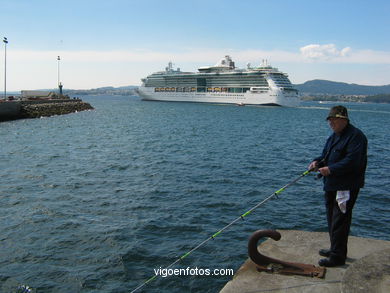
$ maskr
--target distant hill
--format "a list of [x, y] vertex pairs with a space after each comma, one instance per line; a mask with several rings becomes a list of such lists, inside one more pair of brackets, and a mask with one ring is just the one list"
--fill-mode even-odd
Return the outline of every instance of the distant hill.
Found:
[[64, 89], [64, 94], [73, 95], [136, 95], [136, 89], [139, 87], [135, 86], [125, 86], [119, 87], [113, 88], [115, 87], [107, 86], [109, 87], [104, 87], [93, 89], [84, 90]]
[[312, 80], [304, 83], [295, 85], [296, 89], [298, 89], [301, 94], [312, 94], [319, 95], [317, 94], [338, 95], [369, 95], [390, 94], [390, 85], [376, 86], [369, 86], [354, 84], [350, 84], [341, 82], [337, 82], [325, 80]]

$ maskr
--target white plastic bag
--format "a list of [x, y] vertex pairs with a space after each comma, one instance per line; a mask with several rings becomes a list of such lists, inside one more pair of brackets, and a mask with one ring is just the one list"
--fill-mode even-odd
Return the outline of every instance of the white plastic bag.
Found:
[[350, 194], [349, 190], [345, 190], [347, 191], [337, 191], [336, 198], [337, 203], [338, 201], [338, 205], [342, 213], [346, 213], [347, 202], [350, 198]]

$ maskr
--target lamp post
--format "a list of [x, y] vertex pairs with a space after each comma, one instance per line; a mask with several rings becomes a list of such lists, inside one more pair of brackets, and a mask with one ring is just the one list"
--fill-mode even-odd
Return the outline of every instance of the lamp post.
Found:
[[57, 65], [58, 73], [58, 82], [59, 94], [59, 98], [63, 97], [62, 96], [62, 87], [63, 87], [60, 81], [60, 56], [57, 56], [57, 63], [58, 67]]
[[6, 100], [6, 59], [7, 53], [6, 55], [7, 49], [7, 47], [8, 41], [6, 37], [4, 37], [3, 40], [5, 48], [5, 58], [4, 73], [5, 71], [4, 76], [4, 100]]
[[58, 81], [57, 85], [59, 86], [60, 82], [60, 56], [57, 56], [57, 67]]

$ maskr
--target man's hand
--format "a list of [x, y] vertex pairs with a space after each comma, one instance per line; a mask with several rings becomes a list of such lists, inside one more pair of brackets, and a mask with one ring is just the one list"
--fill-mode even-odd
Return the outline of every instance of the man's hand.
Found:
[[312, 161], [308, 167], [308, 170], [315, 171], [317, 171], [318, 167], [318, 161], [313, 161], [313, 163]]
[[318, 170], [322, 176], [326, 176], [325, 177], [330, 175], [330, 173], [331, 173], [329, 168], [327, 167], [321, 167], [323, 168], [319, 168]]

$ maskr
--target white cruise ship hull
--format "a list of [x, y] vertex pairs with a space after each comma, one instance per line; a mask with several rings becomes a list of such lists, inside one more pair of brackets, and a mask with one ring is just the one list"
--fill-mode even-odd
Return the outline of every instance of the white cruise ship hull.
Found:
[[247, 91], [246, 93], [237, 93], [215, 92], [155, 92], [155, 87], [138, 87], [138, 93], [143, 100], [158, 101], [190, 102], [215, 103], [226, 104], [249, 105], [270, 105], [291, 107], [295, 107], [299, 105], [299, 99], [297, 93], [287, 93], [281, 90], [271, 90], [261, 93]]

